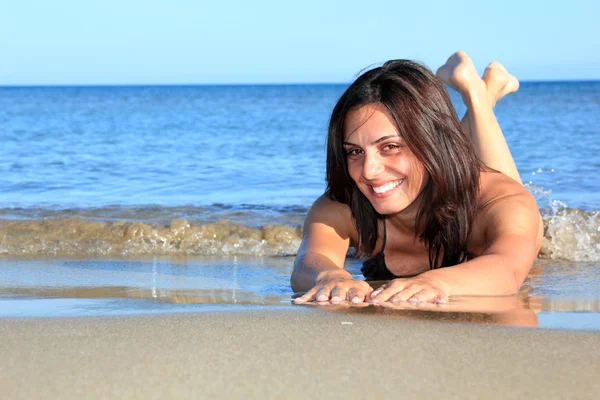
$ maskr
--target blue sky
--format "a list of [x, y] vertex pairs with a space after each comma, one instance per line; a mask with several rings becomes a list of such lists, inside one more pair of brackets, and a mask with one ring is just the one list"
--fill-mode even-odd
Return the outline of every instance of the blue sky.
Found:
[[435, 70], [454, 50], [463, 49], [471, 56], [480, 71], [493, 59], [503, 62], [520, 80], [557, 80], [600, 79], [599, 23], [600, 3], [592, 0], [557, 1], [553, 0], [457, 1], [335, 1], [319, 0], [287, 1], [174, 0], [170, 2], [149, 0], [90, 1], [58, 0], [11, 1], [0, 0], [0, 85], [123, 84], [186, 84], [348, 82], [363, 68], [393, 58], [418, 59]]

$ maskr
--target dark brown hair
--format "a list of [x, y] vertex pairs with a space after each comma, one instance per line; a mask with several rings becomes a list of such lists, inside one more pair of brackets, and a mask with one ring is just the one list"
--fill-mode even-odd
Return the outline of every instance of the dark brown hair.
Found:
[[422, 200], [416, 216], [417, 237], [428, 246], [430, 268], [449, 266], [464, 262], [467, 256], [467, 242], [479, 197], [479, 173], [481, 166], [471, 139], [462, 128], [443, 82], [421, 64], [408, 60], [391, 60], [381, 66], [365, 72], [355, 80], [339, 99], [333, 110], [329, 124], [327, 148], [327, 194], [333, 200], [346, 204], [350, 207], [359, 238], [357, 253], [372, 255], [376, 245], [378, 234], [378, 220], [382, 218], [352, 180], [348, 172], [347, 155], [343, 146], [344, 136], [344, 122], [349, 112], [367, 104], [382, 104], [390, 112], [401, 135], [417, 159], [422, 163], [430, 178], [420, 194]]

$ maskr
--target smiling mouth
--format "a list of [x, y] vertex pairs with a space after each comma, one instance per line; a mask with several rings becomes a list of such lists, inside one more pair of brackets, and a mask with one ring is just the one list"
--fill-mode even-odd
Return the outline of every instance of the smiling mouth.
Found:
[[393, 182], [389, 182], [383, 185], [375, 187], [376, 186], [371, 186], [371, 189], [377, 194], [383, 194], [388, 192], [394, 189], [400, 185], [404, 180], [405, 179], [403, 179]]

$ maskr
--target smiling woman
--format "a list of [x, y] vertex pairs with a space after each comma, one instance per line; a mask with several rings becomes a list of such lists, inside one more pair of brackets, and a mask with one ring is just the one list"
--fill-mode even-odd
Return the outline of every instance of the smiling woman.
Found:
[[[492, 109], [498, 99], [518, 88], [518, 82], [498, 63], [491, 63], [481, 79], [465, 53], [457, 52], [438, 71], [438, 77], [420, 64], [406, 60], [393, 60], [360, 76], [340, 98], [332, 113], [329, 129], [327, 157], [327, 192], [314, 203], [305, 222], [303, 239], [291, 279], [293, 290], [307, 292], [295, 301], [363, 302], [404, 301], [444, 303], [453, 295], [488, 294], [511, 294], [518, 290], [530, 269], [540, 247], [542, 231], [541, 218], [534, 198], [522, 185], [516, 168]], [[375, 292], [366, 281], [353, 279], [343, 268], [348, 246], [357, 247], [357, 256], [367, 257], [362, 270], [367, 279], [390, 280]], [[450, 101], [444, 82], [458, 90], [469, 109], [461, 124]]]
[[[393, 214], [410, 206], [428, 181], [423, 165], [410, 150], [394, 124], [394, 117], [383, 104], [370, 103], [348, 113], [342, 132], [347, 132], [343, 145], [346, 154], [348, 175], [379, 214], [384, 215]], [[342, 182], [332, 182], [335, 187], [334, 191], [343, 191], [346, 186]], [[344, 165], [336, 165], [336, 170], [343, 170]], [[338, 163], [344, 159], [336, 159]]]

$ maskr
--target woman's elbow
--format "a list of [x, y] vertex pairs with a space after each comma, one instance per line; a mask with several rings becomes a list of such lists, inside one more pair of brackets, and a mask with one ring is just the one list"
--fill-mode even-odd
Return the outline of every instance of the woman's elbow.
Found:
[[312, 286], [309, 277], [307, 277], [307, 272], [302, 264], [298, 258], [294, 265], [290, 279], [290, 285], [294, 293], [305, 292], [309, 290]]
[[300, 280], [298, 275], [299, 275], [295, 267], [290, 277], [290, 286], [294, 293], [298, 293], [298, 292], [302, 291], [302, 288]]

